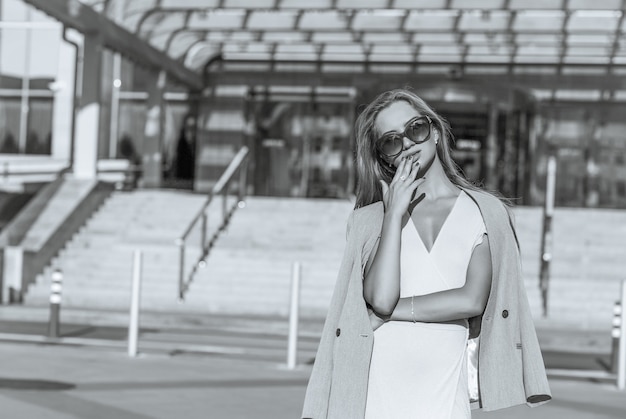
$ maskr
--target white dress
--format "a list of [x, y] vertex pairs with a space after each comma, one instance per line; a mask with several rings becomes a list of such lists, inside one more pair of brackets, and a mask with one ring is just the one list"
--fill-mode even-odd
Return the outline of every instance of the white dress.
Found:
[[[467, 320], [453, 324], [391, 321], [384, 324], [375, 331], [373, 352], [371, 359], [365, 419], [471, 419], [468, 389], [468, 373], [466, 352], [468, 337]], [[456, 200], [429, 252], [426, 248], [412, 220], [408, 221], [402, 231], [401, 244], [401, 297], [427, 294], [463, 286], [472, 252], [482, 241], [486, 231], [480, 211], [472, 199], [463, 190]]]

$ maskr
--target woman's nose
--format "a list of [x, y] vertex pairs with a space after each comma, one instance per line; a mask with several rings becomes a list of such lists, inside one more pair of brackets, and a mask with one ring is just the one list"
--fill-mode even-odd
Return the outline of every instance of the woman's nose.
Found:
[[402, 140], [403, 148], [404, 149], [406, 149], [410, 147], [415, 144], [413, 141], [406, 136], [403, 136]]

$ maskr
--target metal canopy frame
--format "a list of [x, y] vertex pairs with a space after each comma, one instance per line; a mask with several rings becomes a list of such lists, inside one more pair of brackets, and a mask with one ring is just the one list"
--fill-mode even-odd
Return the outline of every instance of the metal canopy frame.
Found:
[[[64, 23], [87, 30], [100, 29], [112, 48], [146, 61], [151, 65], [167, 66], [166, 70], [196, 87], [200, 85], [208, 62], [219, 61], [253, 76], [269, 69], [276, 72], [329, 74], [346, 72], [415, 75], [447, 77], [486, 77], [512, 81], [527, 79], [545, 84], [554, 83], [554, 89], [573, 86], [571, 80], [580, 76], [589, 88], [622, 89], [621, 77], [626, 73], [626, 0], [246, 0], [25, 0], [45, 11], [47, 6], [55, 17], [66, 15]], [[80, 19], [67, 18], [70, 4], [89, 6], [80, 8]]]
[[164, 70], [174, 79], [188, 86], [193, 90], [201, 90], [204, 85], [201, 76], [173, 59], [164, 52], [152, 47], [132, 33], [117, 24], [104, 15], [90, 7], [86, 7], [75, 0], [23, 0], [28, 3], [60, 21], [67, 27], [73, 28], [83, 33], [96, 34], [101, 38], [103, 45], [145, 65]]
[[[461, 65], [507, 65], [511, 67], [528, 64], [541, 64], [559, 67], [572, 64], [582, 64], [609, 68], [626, 64], [624, 0], [424, 0], [420, 2], [404, 0], [165, 0], [81, 0], [113, 19], [121, 26], [175, 58], [185, 57], [185, 65], [199, 71], [210, 56], [219, 54], [227, 61], [259, 61], [279, 62], [289, 60], [320, 62], [342, 60], [368, 63], [405, 62], [431, 63], [446, 62]], [[115, 15], [110, 11], [116, 8], [122, 8], [123, 13]], [[197, 53], [202, 59], [194, 60]]]

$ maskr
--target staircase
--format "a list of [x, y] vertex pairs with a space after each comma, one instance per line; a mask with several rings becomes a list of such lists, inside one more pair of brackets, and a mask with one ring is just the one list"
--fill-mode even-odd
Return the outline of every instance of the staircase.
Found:
[[[621, 279], [626, 279], [626, 210], [557, 208], [553, 217], [553, 236], [552, 259], [550, 266], [548, 305], [548, 320], [581, 328], [610, 328], [613, 315], [613, 305], [619, 297]], [[542, 210], [538, 208], [521, 207], [515, 209], [517, 229], [522, 251], [522, 264], [531, 308], [536, 318], [541, 318], [542, 311], [539, 285], [542, 220]]]
[[246, 313], [280, 315], [288, 315], [293, 262], [298, 261], [302, 264], [301, 296], [301, 314], [306, 317], [325, 315], [331, 297], [346, 241], [346, 222], [354, 204], [344, 200], [316, 199], [284, 199], [252, 197], [247, 200], [247, 208], [236, 212], [231, 225], [210, 254], [206, 268], [200, 270], [185, 304], [191, 307], [205, 307], [212, 311], [231, 313]]
[[[347, 201], [261, 198], [249, 196], [246, 208], [237, 210], [227, 230], [221, 235], [207, 260], [207, 267], [199, 269], [183, 302], [178, 302], [179, 249], [174, 244], [201, 207], [205, 197], [188, 193], [164, 191], [138, 191], [128, 193], [116, 192], [69, 243], [31, 287], [25, 297], [25, 304], [39, 306], [48, 305], [50, 277], [53, 270], [59, 267], [63, 272], [62, 307], [127, 310], [130, 302], [132, 264], [132, 253], [136, 248], [143, 251], [143, 266], [141, 304], [143, 310], [162, 311], [238, 313], [272, 315], [287, 315], [292, 262], [300, 261], [302, 265], [302, 314], [323, 316], [331, 296], [345, 242], [346, 219], [353, 205]], [[199, 254], [199, 235], [196, 231], [190, 238], [186, 253], [186, 273]], [[209, 214], [209, 230], [214, 229], [221, 209], [217, 204]]]
[[115, 192], [69, 242], [59, 254], [30, 287], [25, 297], [25, 305], [48, 305], [50, 277], [54, 268], [60, 268], [63, 273], [62, 306], [70, 307], [127, 309], [130, 301], [133, 253], [136, 248], [143, 251], [143, 281], [142, 286], [143, 300], [149, 303], [156, 301], [166, 301], [173, 305], [176, 301], [178, 262], [178, 249], [175, 245], [175, 239], [179, 237], [190, 221], [199, 210], [206, 197], [185, 192], [171, 191], [136, 191], [132, 192]]
[[[31, 287], [25, 298], [28, 305], [48, 305], [49, 279], [53, 266], [64, 271], [63, 307], [128, 310], [131, 286], [132, 252], [138, 248], [144, 251], [144, 264], [142, 290], [142, 310], [159, 311], [285, 316], [288, 312], [292, 263], [298, 261], [302, 263], [301, 315], [305, 317], [322, 317], [327, 310], [345, 244], [346, 220], [352, 208], [351, 202], [338, 200], [292, 199], [248, 197], [246, 208], [237, 210], [229, 226], [212, 250], [205, 267], [199, 270], [183, 302], [177, 300], [179, 254], [174, 242], [200, 208], [205, 197], [188, 193], [167, 191], [138, 191], [129, 193], [116, 192], [73, 239]], [[612, 210], [557, 209], [554, 218], [554, 245], [551, 272], [548, 320], [580, 327], [610, 327], [614, 300], [618, 297], [619, 281], [626, 276], [626, 212]], [[539, 319], [542, 313], [538, 282], [542, 218], [541, 208], [515, 208], [517, 230], [520, 239], [526, 287], [534, 316]], [[189, 240], [186, 272], [199, 253], [197, 234]], [[215, 223], [218, 216], [210, 216], [209, 226]]]

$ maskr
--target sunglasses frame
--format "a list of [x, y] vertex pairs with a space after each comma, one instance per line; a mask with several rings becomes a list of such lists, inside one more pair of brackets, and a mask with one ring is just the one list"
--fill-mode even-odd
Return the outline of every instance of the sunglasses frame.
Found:
[[[430, 139], [432, 132], [432, 119], [427, 115], [423, 116], [417, 116], [409, 120], [405, 125], [405, 127], [402, 133], [396, 132], [395, 131], [394, 135], [402, 135], [402, 139], [407, 138], [411, 141], [416, 144], [421, 144], [426, 142]], [[424, 140], [417, 142], [413, 141], [407, 134], [407, 130], [411, 127], [412, 124], [419, 120], [423, 120], [425, 119], [428, 123], [428, 134]], [[387, 135], [392, 135], [390, 132], [378, 138], [376, 142], [376, 147], [382, 157], [393, 159], [399, 155], [405, 150], [403, 146], [398, 153], [391, 155], [384, 153], [379, 145], [382, 141]]]

